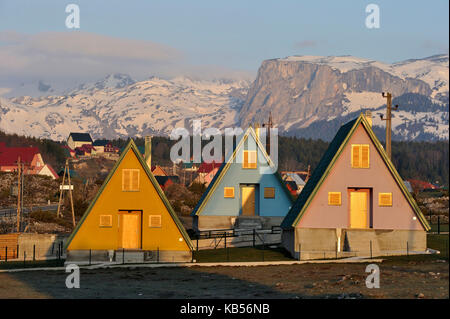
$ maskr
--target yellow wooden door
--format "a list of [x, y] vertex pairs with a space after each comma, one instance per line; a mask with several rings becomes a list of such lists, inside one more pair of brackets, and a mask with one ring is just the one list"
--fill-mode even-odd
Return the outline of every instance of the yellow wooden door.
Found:
[[367, 192], [363, 192], [351, 191], [350, 194], [350, 228], [367, 228], [367, 209], [368, 207], [367, 202], [368, 196]]
[[130, 212], [128, 213], [121, 214], [121, 224], [120, 222], [121, 228], [121, 248], [128, 249], [140, 249], [141, 223], [140, 212]]
[[243, 186], [242, 189], [242, 215], [245, 216], [254, 216], [255, 214], [255, 187], [253, 186]]

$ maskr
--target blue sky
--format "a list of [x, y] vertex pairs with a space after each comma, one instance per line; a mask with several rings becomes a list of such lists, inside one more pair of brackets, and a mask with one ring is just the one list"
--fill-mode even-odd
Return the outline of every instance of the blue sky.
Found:
[[[449, 21], [448, 12], [450, 3], [446, 0], [422, 1], [330, 1], [246, 1], [242, 0], [212, 1], [101, 1], [97, 0], [83, 1], [34, 1], [0, 0], [0, 31], [11, 31], [28, 35], [52, 32], [65, 34], [78, 32], [150, 42], [169, 48], [182, 57], [175, 64], [188, 64], [192, 67], [198, 65], [249, 71], [254, 74], [262, 60], [293, 55], [352, 55], [389, 62], [428, 56], [439, 53], [448, 53]], [[80, 6], [81, 28], [76, 31], [67, 29], [64, 22], [66, 18], [65, 7], [69, 2]], [[381, 23], [379, 30], [365, 28], [366, 7], [370, 3], [379, 4]]]

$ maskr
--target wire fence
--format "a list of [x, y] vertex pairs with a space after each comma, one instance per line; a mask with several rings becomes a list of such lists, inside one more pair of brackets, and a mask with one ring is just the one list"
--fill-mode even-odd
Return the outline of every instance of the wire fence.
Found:
[[434, 215], [427, 215], [426, 218], [431, 227], [430, 233], [439, 234], [448, 234], [449, 232], [449, 221], [448, 216]]
[[11, 261], [21, 261], [25, 264], [28, 262], [34, 262], [40, 260], [44, 260], [55, 259], [59, 260], [63, 259], [65, 252], [64, 253], [63, 241], [54, 243], [48, 247], [43, 247], [37, 244], [28, 244], [23, 246], [17, 245], [12, 245], [0, 246], [0, 261], [8, 262]]

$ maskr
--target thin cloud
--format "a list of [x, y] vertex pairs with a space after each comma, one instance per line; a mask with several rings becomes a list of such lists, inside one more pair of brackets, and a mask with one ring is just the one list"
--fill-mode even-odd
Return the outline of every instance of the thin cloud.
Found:
[[243, 71], [226, 69], [218, 66], [198, 66], [190, 65], [187, 58], [183, 52], [175, 48], [155, 42], [113, 37], [85, 32], [46, 32], [28, 35], [12, 31], [0, 31], [0, 84], [4, 87], [6, 82], [13, 82], [18, 83], [42, 80], [55, 83], [81, 83], [99, 79], [110, 73], [126, 73], [138, 80], [154, 76], [164, 77], [187, 76], [200, 79], [223, 78], [235, 79], [250, 78], [249, 74]]
[[306, 40], [299, 42], [295, 43], [295, 48], [301, 49], [315, 47], [317, 46], [317, 42], [312, 40]]
[[436, 50], [441, 53], [449, 53], [449, 48], [448, 44], [445, 44], [432, 41], [428, 40], [424, 40], [426, 41], [422, 42], [421, 48], [426, 49], [431, 49]]

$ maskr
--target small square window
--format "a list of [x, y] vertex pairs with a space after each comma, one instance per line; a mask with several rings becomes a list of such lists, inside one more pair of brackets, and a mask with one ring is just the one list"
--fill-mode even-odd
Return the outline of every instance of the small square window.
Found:
[[329, 192], [328, 195], [328, 205], [333, 206], [340, 206], [341, 204], [341, 192]]
[[224, 187], [224, 198], [234, 198], [235, 196], [234, 187]]
[[112, 227], [112, 215], [100, 215], [100, 219], [99, 226], [102, 227]]
[[153, 228], [161, 227], [162, 224], [161, 219], [161, 215], [149, 215], [149, 227], [155, 227]]
[[275, 198], [275, 188], [273, 187], [265, 187], [264, 190], [264, 198]]
[[392, 193], [379, 193], [379, 206], [392, 206]]

